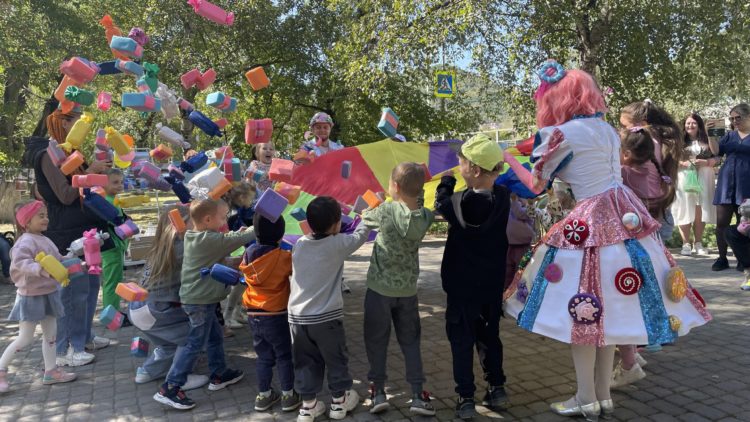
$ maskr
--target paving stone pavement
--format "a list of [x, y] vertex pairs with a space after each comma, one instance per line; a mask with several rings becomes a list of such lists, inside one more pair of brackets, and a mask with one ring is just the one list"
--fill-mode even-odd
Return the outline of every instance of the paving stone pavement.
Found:
[[[686, 258], [677, 256], [678, 261], [709, 304], [714, 320], [658, 353], [646, 354], [648, 378], [612, 394], [616, 404], [614, 421], [750, 421], [750, 311], [750, 293], [738, 290], [741, 274], [731, 270], [718, 273], [709, 271], [713, 258]], [[41, 331], [37, 330], [37, 342], [14, 361], [10, 369], [11, 391], [0, 396], [0, 420], [28, 421], [149, 420], [183, 421], [194, 420], [291, 421], [297, 413], [255, 412], [252, 405], [257, 391], [251, 338], [248, 329], [236, 329], [237, 335], [225, 342], [228, 365], [245, 371], [246, 377], [238, 384], [217, 392], [208, 392], [205, 388], [189, 392], [198, 405], [191, 411], [178, 411], [155, 402], [152, 397], [158, 388], [158, 382], [137, 385], [133, 382], [135, 370], [142, 360], [129, 356], [129, 343], [138, 330], [130, 326], [112, 334], [98, 324], [96, 331], [112, 338], [115, 344], [98, 352], [94, 364], [73, 369], [80, 377], [73, 383], [50, 386], [42, 386]], [[403, 360], [394, 337], [389, 348], [389, 379], [387, 391], [393, 407], [386, 413], [374, 417], [363, 404], [357, 407], [349, 421], [452, 420], [456, 396], [453, 390], [450, 349], [444, 330], [445, 296], [440, 287], [439, 271], [444, 240], [428, 237], [421, 248], [420, 311], [422, 322], [422, 352], [427, 380], [425, 387], [432, 392], [437, 418], [413, 417], [408, 412], [409, 387], [404, 378]], [[474, 420], [565, 421], [570, 419], [551, 414], [548, 403], [569, 398], [575, 392], [575, 378], [568, 346], [521, 330], [509, 319], [503, 319], [501, 329], [511, 407], [499, 414], [479, 406], [480, 416]], [[371, 246], [365, 246], [348, 260], [344, 273], [353, 293], [345, 296], [345, 325], [350, 356], [350, 369], [355, 381], [355, 389], [364, 397], [367, 393], [366, 375], [368, 367], [364, 347], [362, 330], [364, 285]], [[0, 347], [4, 348], [15, 334], [17, 324], [3, 320], [13, 306], [15, 288], [0, 284]], [[479, 399], [483, 391], [479, 366], [475, 364]], [[198, 366], [198, 373], [208, 373], [205, 360]], [[330, 396], [321, 396], [328, 403]]]

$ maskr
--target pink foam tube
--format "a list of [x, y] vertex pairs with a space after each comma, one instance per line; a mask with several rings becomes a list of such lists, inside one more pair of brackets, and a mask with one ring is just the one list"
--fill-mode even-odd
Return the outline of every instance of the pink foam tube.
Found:
[[72, 187], [77, 188], [90, 188], [98, 186], [103, 186], [107, 185], [108, 181], [108, 175], [92, 174], [88, 175], [74, 175], [72, 179]]
[[231, 12], [228, 13], [221, 8], [205, 0], [187, 0], [188, 4], [192, 6], [195, 12], [201, 16], [222, 25], [232, 26], [234, 20], [234, 14]]
[[87, 273], [97, 275], [102, 273], [101, 265], [102, 261], [99, 241], [96, 237], [96, 228], [83, 233], [84, 239], [83, 243], [84, 251], [84, 258], [89, 269]]
[[534, 178], [530, 171], [523, 166], [513, 155], [506, 151], [505, 150], [504, 155], [505, 161], [515, 173], [519, 180], [528, 188], [533, 192], [537, 194], [542, 192], [544, 190], [544, 186], [535, 186], [534, 182]]

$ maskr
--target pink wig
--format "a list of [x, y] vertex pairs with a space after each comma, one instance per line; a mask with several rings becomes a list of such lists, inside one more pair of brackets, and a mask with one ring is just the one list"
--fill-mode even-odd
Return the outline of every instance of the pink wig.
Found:
[[538, 128], [560, 125], [570, 120], [576, 115], [592, 115], [599, 112], [604, 113], [608, 111], [603, 95], [593, 77], [586, 72], [578, 69], [566, 70], [566, 75], [558, 82], [551, 85], [537, 101], [536, 123]]

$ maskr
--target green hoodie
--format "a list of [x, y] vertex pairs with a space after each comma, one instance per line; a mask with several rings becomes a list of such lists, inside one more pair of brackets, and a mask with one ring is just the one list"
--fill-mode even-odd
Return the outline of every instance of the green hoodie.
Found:
[[254, 230], [251, 228], [243, 232], [220, 233], [215, 231], [199, 231], [187, 230], [184, 239], [184, 249], [181, 276], [180, 299], [183, 304], [211, 304], [218, 303], [225, 299], [230, 291], [229, 286], [215, 280], [209, 276], [201, 277], [201, 268], [211, 268], [213, 264], [219, 263], [226, 257], [230, 255], [233, 251], [255, 239]]
[[385, 203], [378, 207], [365, 213], [363, 223], [370, 227], [379, 229], [379, 233], [375, 241], [367, 276], [367, 287], [384, 296], [393, 297], [407, 297], [416, 295], [419, 270], [419, 262], [418, 249], [423, 238], [434, 219], [433, 213], [429, 209], [421, 208], [412, 211], [402, 202], [395, 201]]

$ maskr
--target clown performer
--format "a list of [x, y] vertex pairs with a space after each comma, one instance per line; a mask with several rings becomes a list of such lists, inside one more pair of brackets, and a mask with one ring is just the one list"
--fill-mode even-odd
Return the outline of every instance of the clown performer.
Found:
[[[310, 122], [310, 129], [315, 138], [303, 143], [299, 151], [295, 156], [295, 160], [299, 159], [303, 155], [313, 155], [317, 157], [321, 156], [329, 152], [339, 150], [345, 148], [342, 144], [330, 139], [330, 134], [334, 124], [332, 119], [328, 114], [321, 112], [317, 112], [312, 118]], [[309, 161], [309, 158], [304, 158], [299, 161]]]
[[676, 338], [709, 321], [711, 317], [698, 293], [690, 287], [682, 271], [658, 238], [659, 225], [635, 194], [622, 183], [620, 163], [620, 139], [614, 128], [603, 120], [606, 107], [603, 96], [592, 76], [581, 70], [565, 70], [556, 61], [546, 61], [537, 72], [542, 82], [534, 96], [537, 103], [537, 132], [532, 155], [533, 169], [530, 173], [512, 155], [505, 153], [505, 159], [524, 184], [538, 194], [556, 177], [571, 185], [577, 204], [567, 217], [554, 225], [533, 251], [530, 260], [519, 270], [505, 295], [507, 312], [526, 330], [570, 344], [577, 380], [577, 394], [566, 401], [550, 404], [553, 412], [566, 416], [582, 416], [589, 421], [596, 421], [600, 415], [607, 416], [615, 411], [610, 391], [615, 344], [657, 344], [674, 343]]

